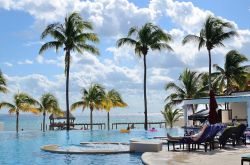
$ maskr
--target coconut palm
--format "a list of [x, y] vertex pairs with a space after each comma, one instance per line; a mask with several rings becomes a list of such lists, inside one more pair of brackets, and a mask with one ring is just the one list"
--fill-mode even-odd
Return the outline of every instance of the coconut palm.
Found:
[[107, 112], [107, 121], [108, 131], [110, 128], [110, 110], [113, 108], [119, 107], [122, 108], [127, 106], [127, 105], [123, 100], [121, 96], [118, 91], [117, 91], [113, 89], [105, 93], [105, 97], [104, 95], [102, 103], [103, 109], [105, 109]]
[[217, 80], [219, 84], [219, 88], [221, 92], [225, 92], [226, 95], [228, 95], [236, 89], [240, 89], [245, 88], [247, 82], [247, 78], [249, 73], [247, 72], [247, 68], [249, 68], [249, 65], [244, 65], [243, 67], [242, 63], [249, 61], [248, 60], [246, 56], [242, 54], [235, 50], [230, 50], [226, 55], [225, 59], [224, 68], [219, 66], [216, 64], [214, 64], [214, 66], [216, 70], [217, 71], [212, 74], [216, 76], [216, 82]]
[[52, 94], [51, 93], [47, 93], [43, 95], [42, 96], [40, 100], [40, 107], [38, 109], [42, 114], [43, 112], [43, 132], [45, 132], [45, 123], [46, 113], [60, 114], [61, 112], [61, 110], [60, 110], [57, 98]]
[[[185, 69], [181, 75], [179, 77], [179, 83], [171, 82], [167, 83], [165, 87], [165, 90], [170, 92], [172, 93], [168, 96], [167, 96], [166, 100], [170, 102], [169, 104], [174, 105], [182, 103], [182, 100], [185, 99], [190, 99], [208, 96], [207, 93], [207, 86], [203, 86], [203, 82], [202, 79], [203, 73], [199, 73], [194, 71], [190, 71], [189, 69]], [[194, 113], [197, 107], [194, 105], [187, 105], [190, 106], [192, 108], [193, 112]]]
[[211, 50], [216, 47], [223, 46], [224, 46], [223, 41], [227, 39], [237, 35], [236, 31], [233, 30], [233, 26], [231, 23], [227, 22], [224, 21], [218, 18], [212, 16], [208, 16], [199, 34], [199, 36], [195, 35], [190, 35], [190, 34], [185, 37], [184, 38], [182, 42], [184, 44], [189, 43], [187, 42], [193, 41], [198, 43], [198, 49], [199, 51], [202, 47], [206, 47], [208, 52], [209, 60], [209, 90], [211, 90]]
[[5, 93], [7, 92], [7, 88], [6, 85], [7, 87], [6, 80], [3, 75], [0, 69], [0, 92]]
[[142, 28], [134, 27], [130, 28], [127, 37], [119, 39], [117, 42], [117, 46], [120, 47], [125, 44], [130, 45], [134, 47], [135, 54], [139, 57], [143, 57], [144, 67], [144, 93], [145, 121], [144, 127], [147, 131], [148, 127], [147, 114], [147, 104], [146, 85], [146, 78], [147, 72], [146, 68], [147, 68], [146, 56], [150, 48], [152, 51], [157, 50], [167, 49], [171, 51], [172, 51], [172, 49], [168, 44], [172, 39], [171, 35], [166, 33], [161, 29], [157, 26], [156, 26], [151, 23], [146, 23], [146, 24], [141, 27]]
[[14, 103], [5, 102], [1, 102], [0, 105], [0, 109], [7, 108], [10, 114], [16, 113], [16, 132], [20, 131], [19, 130], [19, 113], [22, 112], [31, 112], [37, 114], [39, 112], [37, 108], [36, 107], [38, 104], [38, 102], [30, 96], [24, 93], [19, 93], [14, 95]]
[[[219, 88], [219, 84], [217, 80], [216, 82], [216, 76], [213, 74], [211, 74], [211, 87], [216, 94], [221, 94]], [[203, 72], [201, 78], [201, 86], [206, 87], [208, 90], [209, 80], [209, 73], [207, 72]]]
[[98, 109], [98, 110], [102, 108], [102, 101], [104, 97], [105, 93], [104, 89], [101, 85], [97, 84], [92, 84], [89, 89], [83, 89], [83, 95], [82, 100], [79, 101], [72, 104], [71, 106], [71, 110], [75, 110], [77, 108], [82, 107], [82, 110], [86, 109], [84, 108], [89, 108], [90, 110], [90, 127], [92, 131], [93, 125], [93, 114], [92, 114], [94, 109]]
[[164, 110], [165, 111], [161, 111], [162, 115], [163, 115], [166, 122], [170, 127], [171, 129], [176, 121], [177, 122], [182, 115], [180, 112], [183, 110], [179, 109], [174, 109], [173, 111], [173, 107], [169, 104], [166, 104]]
[[[77, 52], [81, 54], [85, 51], [87, 51], [98, 55], [99, 53], [98, 49], [92, 45], [89, 44], [88, 41], [94, 42], [98, 42], [99, 40], [96, 34], [88, 32], [93, 29], [92, 25], [90, 22], [84, 21], [80, 15], [80, 14], [74, 12], [65, 18], [65, 22], [63, 23], [56, 23], [48, 25], [41, 35], [41, 39], [43, 39], [48, 36], [52, 36], [51, 37], [56, 40], [48, 42], [42, 45], [40, 49], [39, 54], [41, 54], [46, 50], [50, 48], [54, 48], [57, 50], [62, 47], [65, 53], [65, 63], [66, 85], [66, 101], [67, 121], [67, 130], [69, 130], [69, 74], [71, 57], [71, 53], [73, 52]], [[86, 30], [87, 32], [84, 31]]]

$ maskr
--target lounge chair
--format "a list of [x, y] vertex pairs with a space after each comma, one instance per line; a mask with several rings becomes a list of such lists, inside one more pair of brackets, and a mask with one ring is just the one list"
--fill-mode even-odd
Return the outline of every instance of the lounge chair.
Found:
[[208, 141], [210, 146], [210, 150], [213, 149], [214, 149], [215, 137], [221, 132], [223, 132], [226, 127], [226, 125], [219, 123], [215, 124], [210, 126], [213, 128], [211, 128], [211, 132], [210, 135], [207, 140]]
[[196, 147], [196, 145], [198, 145], [198, 149], [200, 145], [204, 145], [205, 152], [207, 152], [207, 147], [209, 143], [208, 140], [209, 136], [210, 138], [211, 129], [212, 131], [212, 126], [208, 126], [204, 131], [200, 138], [198, 139], [200, 140], [195, 141], [190, 137], [184, 137], [184, 138], [180, 140], [180, 143], [186, 144], [188, 147], [189, 152], [191, 149], [190, 145], [191, 147], [192, 145], [192, 149], [195, 149]]
[[228, 142], [231, 142], [234, 147], [235, 145], [236, 144], [240, 144], [238, 143], [243, 142], [246, 146], [246, 135], [245, 137], [244, 133], [246, 129], [246, 125], [244, 124], [240, 124], [240, 125], [236, 127], [232, 127], [226, 128], [222, 134], [219, 138], [219, 140], [220, 148], [224, 147]]
[[205, 152], [207, 152], [208, 145], [210, 149], [210, 150], [214, 149], [214, 139], [217, 134], [225, 128], [225, 126], [221, 124], [213, 124], [215, 125], [211, 125], [207, 127], [203, 133], [198, 141], [194, 141], [190, 138], [186, 139], [184, 137], [183, 142], [187, 144], [188, 146], [189, 152], [190, 150], [190, 145], [192, 145], [192, 150], [194, 146], [194, 149], [196, 149], [196, 145], [197, 145], [199, 150], [199, 146], [202, 145], [204, 146]]

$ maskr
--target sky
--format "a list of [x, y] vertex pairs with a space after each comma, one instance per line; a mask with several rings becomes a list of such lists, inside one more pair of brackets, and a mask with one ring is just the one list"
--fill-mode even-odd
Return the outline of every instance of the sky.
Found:
[[[72, 53], [72, 58], [70, 74], [70, 104], [81, 99], [81, 89], [89, 87], [91, 83], [99, 83], [109, 90], [114, 88], [120, 92], [129, 106], [124, 109], [115, 109], [112, 113], [126, 114], [137, 113], [142, 115], [144, 111], [143, 100], [143, 61], [134, 55], [133, 48], [128, 46], [117, 48], [116, 43], [117, 39], [125, 37], [130, 27], [135, 26], [139, 27], [147, 22], [151, 22], [157, 25], [172, 36], [174, 40], [169, 45], [174, 49], [174, 53], [166, 50], [160, 52], [156, 51], [150, 51], [147, 57], [148, 73], [147, 79], [148, 109], [149, 113], [159, 113], [163, 108], [164, 104], [164, 100], [168, 94], [164, 89], [165, 84], [171, 81], [178, 82], [177, 80], [180, 74], [186, 67], [196, 71], [208, 71], [208, 57], [206, 49], [197, 50], [197, 45], [193, 44], [182, 45], [181, 42], [185, 35], [190, 34], [198, 34], [204, 21], [208, 15], [212, 15], [232, 23], [240, 36], [225, 41], [225, 47], [212, 49], [212, 64], [217, 64], [223, 66], [225, 54], [230, 50], [235, 49], [250, 58], [250, 0], [244, 0], [239, 1], [233, 0], [204, 0], [200, 1], [194, 0], [181, 0], [177, 1], [171, 0], [90, 0], [86, 1], [74, 0], [38, 0], [34, 1], [30, 0], [0, 0], [0, 18], [1, 24], [0, 29], [0, 68], [7, 80], [9, 90], [9, 94], [0, 94], [0, 100], [11, 101], [14, 93], [21, 92], [26, 92], [37, 99], [46, 92], [50, 92], [56, 95], [59, 100], [61, 108], [65, 110], [65, 86], [64, 63], [64, 53], [62, 50], [56, 53], [54, 50], [50, 50], [41, 55], [38, 54], [41, 45], [50, 39], [41, 40], [40, 35], [47, 25], [57, 22], [63, 22], [65, 16], [69, 13], [76, 11], [80, 13], [84, 19], [92, 22], [94, 27], [94, 32], [97, 33], [100, 39], [100, 43], [94, 45], [100, 49], [100, 56], [96, 56], [86, 52], [82, 54]], [[76, 113], [82, 114], [79, 109]], [[1, 113], [7, 113], [5, 109]], [[102, 111], [96, 114], [104, 114]]]

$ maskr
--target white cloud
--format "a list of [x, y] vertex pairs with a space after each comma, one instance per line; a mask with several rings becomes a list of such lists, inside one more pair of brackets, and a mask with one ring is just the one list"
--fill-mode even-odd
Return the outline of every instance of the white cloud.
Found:
[[165, 83], [170, 82], [168, 81], [173, 81], [173, 79], [169, 77], [169, 71], [168, 69], [158, 68], [153, 68], [149, 70], [149, 75], [148, 79], [149, 85], [156, 85], [160, 85], [160, 87], [158, 86], [156, 89], [158, 90], [162, 88], [163, 89]]
[[41, 45], [45, 43], [42, 41], [29, 41], [29, 42], [22, 44], [25, 46], [27, 46], [30, 47], [28, 46]]
[[151, 7], [147, 8], [139, 8], [132, 3], [127, 0], [101, 0], [103, 1], [97, 0], [91, 1], [69, 0], [66, 1], [62, 0], [56, 0], [52, 1], [42, 0], [33, 1], [29, 0], [16, 1], [12, 0], [5, 0], [0, 2], [0, 6], [5, 9], [10, 10], [19, 10], [27, 12], [34, 17], [39, 25], [46, 23], [46, 24], [61, 20], [62, 21], [66, 14], [75, 11], [79, 11], [84, 17], [86, 19], [90, 20], [95, 26], [95, 30], [99, 35], [103, 36], [114, 37], [122, 33], [126, 33], [128, 28], [135, 25], [141, 25], [146, 22], [155, 22], [160, 14]]
[[136, 56], [134, 52], [134, 50], [131, 46], [125, 45], [119, 48], [115, 47], [110, 47], [106, 49], [106, 51], [112, 53], [113, 55], [114, 61], [118, 64], [125, 61], [128, 62], [132, 62], [137, 59], [135, 58]]
[[39, 54], [36, 58], [36, 61], [41, 64], [44, 62], [44, 57], [40, 55]]
[[13, 64], [8, 62], [4, 62], [4, 66], [5, 65], [9, 67], [12, 67], [13, 65]]
[[20, 61], [16, 62], [20, 65], [24, 65], [27, 64], [28, 65], [33, 64], [33, 61], [32, 61], [28, 59], [27, 59], [23, 61]]

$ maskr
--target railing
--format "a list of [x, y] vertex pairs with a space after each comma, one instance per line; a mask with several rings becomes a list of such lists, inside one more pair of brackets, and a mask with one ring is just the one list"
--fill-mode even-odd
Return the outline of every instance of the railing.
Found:
[[[136, 125], [144, 125], [144, 122], [119, 122], [115, 123], [112, 123], [112, 129], [118, 129], [118, 126], [125, 125], [126, 127], [130, 127], [130, 129], [132, 125], [136, 127]], [[70, 126], [74, 126], [72, 127], [78, 126], [82, 126], [81, 130], [82, 129], [90, 129], [91, 124], [89, 123], [70, 123]], [[148, 122], [148, 127], [151, 128], [153, 124], [154, 125], [158, 125], [160, 129], [161, 128], [166, 128], [166, 122], [162, 121], [160, 122]], [[66, 123], [52, 123], [49, 125], [49, 129], [52, 130], [54, 130], [54, 127], [57, 127], [62, 128], [66, 126]], [[99, 129], [106, 129], [106, 124], [104, 123], [94, 123], [91, 125], [99, 127], [97, 128]], [[42, 129], [42, 123], [41, 125], [41, 131]], [[46, 129], [47, 131], [47, 128]]]
[[[82, 130], [83, 129], [89, 129], [89, 128], [91, 124], [87, 123], [70, 123], [70, 126], [74, 126], [72, 127], [79, 126], [83, 126]], [[66, 123], [51, 123], [49, 127], [51, 129], [49, 130], [54, 130], [54, 127], [62, 128], [66, 127]], [[94, 123], [91, 125], [96, 126], [98, 126], [98, 129], [102, 129], [101, 130], [106, 128], [106, 124], [104, 123]]]
[[[98, 129], [102, 129], [100, 130], [105, 129], [106, 129], [106, 124], [104, 123], [95, 123], [91, 124], [94, 126], [98, 126]], [[86, 129], [89, 129], [89, 125], [90, 126], [92, 125], [88, 123], [76, 123], [73, 125], [78, 126], [82, 126]]]
[[[117, 123], [112, 123], [112, 128], [113, 130], [115, 126], [115, 129], [117, 129], [119, 125], [127, 125], [127, 127], [131, 127], [131, 125], [135, 125], [133, 126], [140, 125], [144, 125], [144, 122], [121, 122]], [[163, 128], [164, 125], [166, 129], [166, 122], [148, 122], [148, 127], [151, 128], [151, 125], [159, 125], [160, 128]]]

